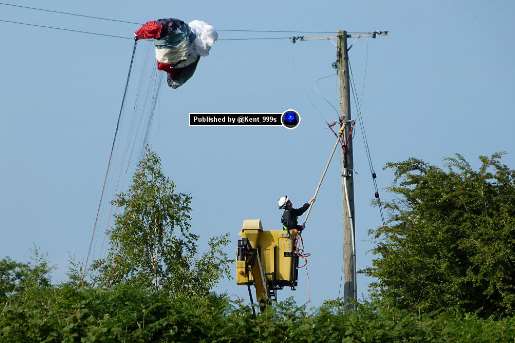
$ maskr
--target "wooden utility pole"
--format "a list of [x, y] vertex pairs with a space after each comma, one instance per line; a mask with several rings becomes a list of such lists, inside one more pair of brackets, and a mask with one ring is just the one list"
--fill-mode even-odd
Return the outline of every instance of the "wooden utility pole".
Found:
[[343, 222], [344, 240], [343, 244], [344, 258], [343, 262], [344, 270], [344, 302], [347, 304], [356, 301], [357, 295], [355, 247], [354, 193], [353, 174], [353, 150], [351, 134], [352, 131], [351, 116], [350, 90], [348, 57], [347, 36], [347, 31], [339, 31], [337, 37], [337, 68], [339, 80], [340, 100], [340, 108], [339, 121], [341, 133], [343, 130], [342, 143], [342, 165], [341, 174], [343, 201]]
[[[374, 38], [387, 36], [389, 31], [355, 32], [340, 31], [336, 34], [337, 46], [337, 57], [336, 66], [338, 73], [339, 81], [340, 105], [339, 122], [340, 132], [342, 132], [341, 140], [342, 156], [342, 167], [341, 176], [343, 199], [343, 220], [344, 238], [343, 247], [344, 255], [343, 259], [344, 273], [344, 303], [351, 304], [357, 300], [356, 261], [354, 195], [353, 172], [353, 156], [352, 133], [353, 122], [351, 116], [349, 64], [347, 39]], [[296, 36], [290, 37], [292, 43], [314, 40], [322, 40], [335, 39], [334, 35], [325, 36], [316, 35], [314, 36]], [[336, 136], [337, 134], [333, 129], [333, 124], [327, 124]]]

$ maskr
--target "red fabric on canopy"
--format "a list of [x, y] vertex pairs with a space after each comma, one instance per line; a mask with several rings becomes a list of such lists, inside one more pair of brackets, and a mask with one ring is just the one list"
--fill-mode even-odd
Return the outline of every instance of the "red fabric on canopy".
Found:
[[149, 21], [140, 27], [135, 33], [135, 34], [136, 39], [160, 39], [161, 37], [162, 29], [162, 25], [156, 21]]

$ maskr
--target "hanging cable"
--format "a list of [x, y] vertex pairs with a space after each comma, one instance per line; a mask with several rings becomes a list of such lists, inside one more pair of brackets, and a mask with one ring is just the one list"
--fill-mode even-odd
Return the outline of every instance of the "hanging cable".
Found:
[[304, 243], [301, 232], [299, 232], [295, 235], [294, 240], [294, 254], [300, 258], [304, 260], [304, 264], [300, 266], [297, 266], [297, 269], [305, 268], [308, 264], [308, 257], [312, 256], [311, 255], [310, 253], [305, 252], [304, 245]]
[[139, 24], [141, 23], [131, 21], [112, 18], [103, 17], [81, 14], [79, 13], [47, 9], [34, 7], [22, 5], [11, 3], [0, 2], [0, 5], [24, 9], [49, 13], [66, 15], [85, 18], [98, 20], [105, 21], [115, 22], [131, 24]]
[[319, 83], [320, 81], [331, 77], [335, 77], [336, 75], [335, 73], [331, 73], [331, 74], [320, 77], [317, 79], [316, 80], [313, 86], [313, 90], [320, 96], [321, 96], [328, 105], [333, 109], [336, 114], [339, 114], [338, 110], [336, 108], [322, 93], [319, 88]]
[[[150, 79], [146, 80], [149, 75], [150, 59], [150, 53], [151, 49], [147, 49], [137, 86], [136, 98], [134, 105], [127, 103], [123, 114], [120, 126], [120, 130], [113, 158], [113, 166], [108, 184], [116, 178], [115, 188], [104, 196], [108, 197], [111, 194], [117, 195], [128, 176], [129, 171], [133, 166], [133, 162], [134, 158], [142, 158], [133, 153], [135, 149], [143, 152], [144, 142], [144, 135], [148, 130], [150, 118], [153, 117], [153, 111], [155, 111], [155, 105], [164, 73], [158, 73], [157, 68], [151, 68], [151, 75]], [[105, 227], [110, 228], [114, 219], [115, 206], [110, 203]], [[127, 122], [130, 119], [130, 128], [125, 136], [120, 135], [124, 132], [124, 126]], [[106, 235], [103, 235], [102, 247], [100, 251], [103, 253]], [[95, 248], [94, 246], [91, 259], [95, 256]], [[117, 159], [121, 163], [117, 169]], [[142, 51], [140, 45], [138, 51]], [[140, 97], [144, 100], [140, 103]], [[137, 67], [136, 62], [133, 68]], [[135, 59], [140, 59], [137, 55]], [[147, 89], [143, 93], [143, 88]], [[153, 101], [148, 101], [151, 97]]]
[[[329, 157], [324, 168], [319, 181], [315, 190], [312, 203], [309, 207], [306, 216], [302, 225], [304, 228], [309, 218], [310, 214], [315, 202], [322, 184], [324, 180], [329, 167], [332, 160], [334, 156], [336, 149], [339, 144], [341, 135], [343, 131], [340, 131], [338, 135], [337, 139], [332, 149]], [[302, 232], [297, 232], [299, 233], [295, 236], [294, 245], [294, 252], [297, 257], [304, 260], [304, 264], [296, 268], [300, 269], [305, 267], [309, 283], [308, 259], [312, 254], [305, 252], [304, 247], [304, 242], [302, 236]], [[310, 296], [310, 292], [308, 289], [308, 302], [311, 302]]]
[[356, 282], [354, 282], [354, 287], [353, 292], [356, 293], [357, 285], [356, 259], [355, 234], [354, 219], [352, 212], [351, 212], [349, 195], [346, 182], [343, 182], [344, 191], [344, 195], [346, 200], [345, 202], [347, 206], [347, 210], [349, 214], [349, 220], [351, 228], [351, 233], [352, 237], [351, 242], [351, 248], [353, 263], [353, 271], [352, 271], [354, 279]]
[[366, 40], [365, 43], [365, 56], [364, 69], [362, 81], [361, 90], [361, 96], [364, 97], [365, 91], [366, 82], [368, 73], [368, 69], [369, 51], [369, 40]]
[[[149, 87], [145, 98], [144, 106], [140, 112], [134, 110], [132, 124], [137, 121], [137, 125], [134, 130], [130, 130], [128, 144], [125, 144], [125, 149], [121, 154], [120, 161], [122, 165], [117, 176], [113, 173], [113, 179], [116, 178], [114, 189], [112, 194], [117, 195], [122, 183], [122, 178], [125, 178], [132, 164], [134, 146], [138, 143], [138, 137], [139, 139], [143, 120], [146, 114], [145, 112], [147, 100], [146, 99], [154, 90]], [[106, 227], [110, 227], [113, 219], [114, 205], [110, 204], [109, 208], [108, 221]], [[153, 69], [153, 76], [148, 85], [155, 89], [155, 84], [157, 81], [157, 70]], [[123, 163], [127, 160], [127, 165], [124, 172]], [[116, 159], [116, 150], [113, 157]], [[145, 68], [144, 67], [142, 74], [143, 76]], [[123, 115], [121, 116], [127, 117], [127, 115]], [[133, 137], [132, 142], [130, 137]], [[123, 121], [121, 125], [123, 128]], [[130, 148], [130, 154], [129, 151], [129, 146]], [[140, 138], [139, 142], [141, 142]]]
[[306, 304], [310, 304], [311, 302], [311, 281], [308, 263], [307, 258], [306, 259], [305, 269], [306, 273], [306, 286], [307, 300]]
[[124, 36], [109, 34], [94, 32], [79, 30], [75, 29], [71, 29], [63, 27], [46, 25], [35, 24], [18, 21], [14, 21], [10, 20], [0, 19], [0, 22], [8, 23], [27, 26], [33, 27], [50, 29], [70, 32], [77, 33], [92, 35], [99, 36], [114, 38], [129, 40], [131, 40], [134, 38]]
[[163, 83], [163, 77], [164, 73], [160, 73], [157, 83], [157, 87], [153, 95], [149, 118], [146, 126], [145, 133], [143, 141], [142, 151], [140, 155], [140, 159], [141, 159], [144, 152], [145, 147], [148, 143], [149, 138], [150, 136], [150, 132], [152, 125], [153, 121], [158, 98], [161, 87]]
[[305, 226], [309, 218], [310, 214], [315, 202], [319, 192], [321, 186], [324, 180], [329, 167], [331, 162], [333, 158], [337, 147], [340, 141], [341, 136], [341, 132], [340, 132], [334, 145], [324, 168], [319, 181], [316, 187], [313, 198], [313, 202], [309, 208], [303, 223], [302, 226]]
[[[137, 137], [141, 127], [144, 115], [144, 111], [146, 107], [147, 100], [149, 96], [149, 89], [147, 88], [144, 94], [142, 103], [140, 99], [143, 92], [144, 85], [149, 85], [144, 83], [144, 77], [147, 76], [148, 78], [147, 70], [151, 59], [150, 55], [151, 49], [147, 49], [144, 61], [144, 65], [140, 74], [136, 95], [133, 107], [134, 113], [134, 117], [131, 126], [130, 133], [130, 137]], [[132, 159], [135, 143], [136, 145], [136, 138], [135, 138], [130, 141], [126, 148], [125, 154], [128, 154], [127, 163], [125, 170], [125, 175], [127, 174], [129, 169], [131, 166]], [[157, 73], [156, 69], [152, 67], [152, 72], [151, 79], [153, 79], [153, 74]], [[140, 111], [140, 106], [141, 102], [143, 105]]]
[[[339, 284], [338, 293], [338, 297], [336, 298], [341, 299], [342, 297], [342, 288], [343, 284], [344, 268], [343, 264], [342, 264], [340, 272]], [[341, 260], [343, 260], [343, 249], [342, 251], [342, 255], [340, 259]]]
[[137, 46], [137, 40], [134, 40], [134, 43], [130, 61], [129, 68], [126, 80], [120, 108], [114, 133], [111, 149], [109, 156], [108, 163], [103, 183], [100, 197], [95, 220], [93, 227], [88, 249], [87, 256], [84, 264], [81, 282], [83, 285], [89, 261], [91, 253], [98, 222], [101, 206], [102, 205], [107, 182], [111, 166], [112, 159], [115, 145], [119, 128], [120, 122], [124, 107], [127, 93], [135, 55]]
[[[139, 118], [143, 118], [143, 113], [138, 112], [140, 99], [144, 83], [144, 77], [149, 66], [151, 49], [147, 49], [145, 53], [144, 64], [137, 83], [135, 101], [132, 107], [132, 113], [127, 113], [128, 105], [125, 106], [125, 112], [129, 115], [123, 114], [122, 116], [130, 119], [130, 124], [128, 137], [133, 137], [137, 136], [137, 132], [139, 131], [139, 126], [136, 126], [136, 123], [141, 124]], [[109, 211], [106, 217], [100, 212], [99, 224], [109, 229], [113, 223], [114, 218], [113, 214], [117, 212], [113, 204], [108, 204]], [[104, 196], [108, 196], [111, 194], [117, 195], [120, 188], [121, 181], [123, 174], [123, 165], [118, 173], [118, 177], [111, 171], [112, 175], [108, 184], [116, 178], [116, 182], [113, 191]], [[123, 144], [125, 148], [121, 158], [121, 163], [127, 160], [127, 166], [125, 172], [126, 176], [130, 163], [130, 159], [131, 155], [127, 158], [129, 148], [132, 144]], [[100, 254], [104, 254], [108, 236], [103, 233], [100, 248]], [[94, 243], [90, 259], [94, 259], [97, 253], [96, 248], [95, 241]], [[116, 161], [117, 157], [116, 148], [115, 151], [113, 161]], [[124, 121], [123, 119], [120, 125], [122, 131], [124, 125]], [[101, 222], [104, 218], [108, 218], [105, 224]], [[141, 50], [141, 45], [139, 45], [138, 53]], [[136, 63], [133, 68], [137, 67]], [[109, 192], [109, 188], [105, 191]], [[129, 143], [132, 140], [129, 138]], [[136, 61], [138, 58], [136, 55]]]
[[351, 65], [349, 60], [349, 68], [351, 84], [351, 92], [355, 102], [358, 115], [357, 119], [360, 129], [362, 141], [364, 145], [370, 172], [374, 189], [374, 196], [377, 201], [382, 224], [386, 225], [382, 203], [380, 198], [378, 186], [377, 181], [377, 175], [374, 168], [370, 150], [366, 133], [365, 127], [358, 94], [357, 95], [356, 87], [354, 82], [354, 78]]
[[[157, 87], [156, 83], [162, 81], [158, 80], [158, 71], [154, 68], [152, 71], [150, 81], [148, 82], [146, 91], [143, 103], [141, 110], [136, 112], [136, 115], [139, 119], [134, 137], [134, 138], [130, 144], [130, 151], [126, 169], [125, 174], [127, 174], [130, 167], [131, 167], [133, 159], [135, 155], [135, 150], [139, 150], [142, 146], [138, 146], [138, 137], [140, 137], [142, 130], [145, 130], [145, 126], [144, 124], [147, 111], [147, 106], [149, 102], [149, 99], [153, 99], [156, 87]], [[141, 157], [136, 154], [137, 158]]]

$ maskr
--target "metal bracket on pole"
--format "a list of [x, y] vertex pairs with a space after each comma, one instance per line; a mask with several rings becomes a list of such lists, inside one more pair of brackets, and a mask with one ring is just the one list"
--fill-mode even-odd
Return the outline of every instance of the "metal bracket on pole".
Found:
[[[293, 44], [303, 41], [301, 42], [316, 40], [334, 40], [338, 38], [338, 36], [333, 34], [327, 35], [302, 35], [288, 37]], [[360, 39], [361, 38], [374, 38], [387, 36], [389, 33], [389, 31], [373, 31], [371, 32], [346, 32], [346, 38]], [[351, 49], [348, 47], [347, 51]]]
[[338, 123], [335, 121], [331, 122], [333, 123], [326, 122], [326, 123], [328, 127], [334, 135], [336, 137], [338, 137], [338, 133], [334, 130], [334, 126]]
[[298, 41], [302, 41], [304, 40], [304, 36], [294, 36], [290, 37], [290, 42], [291, 40], [292, 44], [294, 44]]
[[388, 36], [389, 32], [390, 31], [374, 31], [370, 32], [348, 32], [347, 34], [347, 38], [352, 38], [356, 39], [363, 38], [372, 38], [374, 39], [380, 37], [384, 37]]

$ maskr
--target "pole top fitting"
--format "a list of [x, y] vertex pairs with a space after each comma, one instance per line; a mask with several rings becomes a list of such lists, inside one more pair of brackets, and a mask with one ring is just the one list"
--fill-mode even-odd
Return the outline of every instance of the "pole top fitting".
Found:
[[389, 32], [390, 31], [376, 31], [372, 32], [372, 38], [377, 38], [377, 36], [387, 36]]
[[293, 45], [294, 44], [298, 41], [304, 41], [305, 37], [303, 36], [293, 36], [289, 38]]

